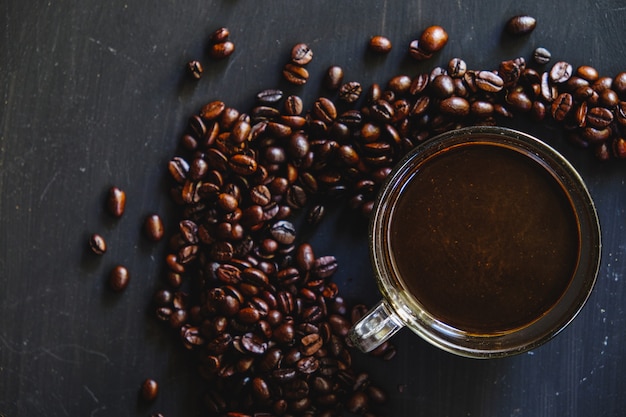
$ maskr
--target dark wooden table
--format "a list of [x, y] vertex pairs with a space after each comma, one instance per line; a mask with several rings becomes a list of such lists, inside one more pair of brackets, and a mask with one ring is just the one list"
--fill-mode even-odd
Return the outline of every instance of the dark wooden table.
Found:
[[[166, 220], [171, 208], [165, 188], [166, 164], [174, 152], [187, 119], [209, 100], [220, 99], [239, 109], [250, 109], [255, 93], [267, 87], [285, 87], [279, 73], [293, 44], [306, 41], [314, 50], [310, 82], [303, 88], [290, 88], [310, 104], [318, 92], [324, 70], [332, 63], [343, 66], [347, 78], [368, 85], [401, 73], [416, 75], [459, 55], [474, 69], [495, 69], [501, 60], [529, 56], [538, 45], [550, 49], [554, 59], [595, 66], [602, 75], [613, 76], [626, 68], [626, 9], [622, 0], [506, 2], [491, 0], [417, 2], [367, 1], [137, 1], [53, 0], [46, 2], [6, 0], [1, 5], [0, 62], [0, 417], [145, 416], [158, 411], [168, 417], [202, 415], [198, 397], [201, 387], [184, 349], [153, 319], [149, 307], [152, 290], [159, 285], [165, 241], [154, 246], [141, 237], [140, 224], [146, 214], [158, 211]], [[598, 163], [591, 154], [566, 144], [558, 130], [523, 122], [515, 127], [538, 135], [566, 155], [584, 177], [596, 202], [603, 229], [603, 258], [596, 288], [578, 318], [552, 342], [533, 351], [506, 359], [485, 361], [460, 358], [437, 350], [405, 330], [394, 339], [399, 353], [390, 363], [358, 356], [356, 361], [390, 392], [389, 416], [619, 416], [626, 410], [626, 290], [624, 285], [626, 204], [624, 161]], [[335, 254], [341, 266], [336, 279], [346, 300], [371, 303], [378, 299], [369, 265], [365, 228], [341, 214], [328, 219], [311, 238], [318, 254]], [[417, 64], [406, 57], [407, 44], [431, 23], [443, 25], [451, 36], [447, 47], [430, 61]], [[229, 59], [218, 62], [206, 59], [207, 36], [221, 25], [229, 28], [237, 49]], [[538, 18], [535, 32], [518, 40], [501, 35], [505, 20], [521, 12]], [[123, 218], [114, 221], [103, 210], [103, 197], [111, 184], [128, 191], [127, 211]], [[127, 265], [133, 278], [127, 292], [116, 296], [106, 289], [107, 272], [118, 262]], [[147, 406], [138, 400], [138, 387], [146, 376], [159, 380], [161, 391], [157, 401]], [[385, 58], [366, 53], [367, 40], [376, 33], [388, 36], [395, 47]], [[99, 259], [86, 253], [86, 239], [94, 231], [106, 236], [110, 249]], [[205, 76], [196, 84], [185, 79], [184, 64], [195, 57], [206, 63]]]

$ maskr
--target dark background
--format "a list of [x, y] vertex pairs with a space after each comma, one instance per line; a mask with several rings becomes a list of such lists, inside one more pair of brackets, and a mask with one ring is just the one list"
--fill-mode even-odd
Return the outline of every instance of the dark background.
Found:
[[[501, 60], [529, 56], [538, 45], [551, 50], [554, 60], [595, 66], [602, 75], [613, 76], [626, 68], [626, 7], [622, 0], [552, 2], [483, 0], [462, 1], [267, 1], [221, 0], [187, 1], [55, 0], [43, 1], [3, 0], [0, 11], [0, 417], [145, 416], [158, 411], [168, 417], [201, 415], [197, 394], [201, 388], [184, 351], [149, 314], [151, 291], [159, 285], [165, 243], [151, 245], [141, 237], [140, 224], [145, 215], [157, 211], [167, 220], [171, 207], [164, 189], [167, 161], [173, 156], [187, 119], [207, 102], [218, 98], [245, 112], [252, 105], [255, 92], [275, 86], [301, 95], [308, 106], [318, 93], [323, 71], [332, 63], [344, 67], [347, 80], [384, 83], [398, 73], [416, 75], [459, 55], [474, 69], [495, 69]], [[399, 355], [390, 363], [357, 355], [359, 365], [390, 393], [389, 416], [618, 416], [626, 411], [626, 290], [624, 286], [625, 163], [599, 163], [589, 153], [566, 144], [559, 131], [515, 120], [516, 127], [538, 135], [566, 155], [584, 177], [597, 204], [603, 231], [603, 259], [595, 291], [574, 323], [547, 345], [517, 357], [486, 361], [459, 358], [431, 347], [406, 330], [395, 338]], [[378, 297], [371, 277], [364, 224], [342, 214], [329, 218], [311, 238], [317, 255], [335, 254], [341, 266], [335, 278], [346, 300], [373, 303]], [[418, 64], [406, 58], [407, 44], [431, 23], [443, 25], [451, 36], [447, 47], [430, 61]], [[304, 88], [287, 87], [281, 80], [280, 70], [295, 42], [308, 42], [316, 55], [308, 67], [312, 78]], [[206, 58], [207, 36], [221, 25], [229, 28], [237, 49], [229, 59], [218, 62]], [[520, 13], [536, 16], [539, 25], [533, 33], [519, 40], [501, 36], [506, 19]], [[128, 197], [126, 215], [115, 221], [104, 212], [103, 199], [111, 184], [125, 189]], [[118, 262], [131, 270], [131, 283], [125, 294], [113, 295], [105, 285], [106, 274]], [[147, 406], [138, 400], [138, 387], [146, 376], [159, 380], [161, 391], [157, 401]], [[386, 57], [376, 57], [366, 51], [367, 40], [378, 33], [391, 38], [395, 49]], [[87, 238], [91, 232], [100, 232], [109, 242], [109, 253], [98, 259], [85, 251]], [[193, 57], [205, 63], [205, 76], [197, 83], [185, 79], [184, 64]]]

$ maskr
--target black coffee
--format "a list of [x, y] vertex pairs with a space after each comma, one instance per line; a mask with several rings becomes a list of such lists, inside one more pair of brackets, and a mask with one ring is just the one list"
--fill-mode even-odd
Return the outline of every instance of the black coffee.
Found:
[[568, 286], [576, 268], [580, 247], [580, 239], [576, 216], [570, 201], [562, 187], [541, 164], [513, 149], [489, 143], [471, 143], [457, 146], [441, 152], [426, 160], [405, 187], [397, 203], [390, 227], [390, 243], [395, 263], [404, 281], [403, 285], [438, 319], [458, 329], [482, 334], [506, 331], [523, 326], [537, 319], [557, 302]]

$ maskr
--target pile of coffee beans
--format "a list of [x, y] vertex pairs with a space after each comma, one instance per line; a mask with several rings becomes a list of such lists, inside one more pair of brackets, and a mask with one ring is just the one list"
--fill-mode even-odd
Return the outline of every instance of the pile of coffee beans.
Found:
[[[181, 343], [196, 355], [199, 372], [207, 382], [204, 402], [210, 416], [336, 416], [346, 411], [374, 417], [388, 395], [352, 366], [352, 352], [344, 339], [349, 327], [368, 310], [364, 305], [347, 306], [332, 278], [339, 266], [333, 255], [316, 255], [310, 243], [299, 241], [294, 219], [301, 213], [309, 224], [321, 221], [328, 205], [340, 200], [366, 217], [370, 214], [380, 185], [405, 153], [437, 134], [469, 125], [495, 125], [518, 115], [561, 126], [570, 142], [591, 150], [599, 159], [626, 158], [626, 71], [613, 78], [599, 75], [595, 68], [558, 61], [549, 68], [542, 68], [552, 57], [546, 49], [538, 49], [528, 64], [523, 57], [507, 60], [492, 69], [471, 69], [461, 57], [426, 73], [394, 76], [382, 85], [375, 83], [364, 89], [358, 81], [344, 82], [342, 67], [332, 65], [324, 75], [325, 92], [305, 111], [301, 97], [272, 88], [257, 93], [255, 106], [244, 113], [220, 100], [208, 102], [190, 120], [180, 140], [180, 152], [170, 160], [171, 197], [180, 209], [175, 233], [169, 237], [165, 286], [154, 295], [155, 315], [178, 333]], [[444, 47], [449, 37], [441, 26], [432, 26], [407, 48], [414, 59], [425, 60]], [[304, 43], [295, 46], [282, 74], [292, 84], [303, 85], [310, 76], [305, 66], [313, 57], [311, 49]], [[537, 23], [526, 15], [509, 20], [505, 29], [515, 35], [528, 34]], [[374, 52], [387, 53], [392, 45], [388, 38], [372, 37], [368, 45]], [[387, 342], [371, 354], [390, 360], [395, 354], [395, 347]], [[163, 225], [154, 219], [147, 220], [152, 236], [161, 239]], [[212, 42], [228, 42], [223, 30]]]

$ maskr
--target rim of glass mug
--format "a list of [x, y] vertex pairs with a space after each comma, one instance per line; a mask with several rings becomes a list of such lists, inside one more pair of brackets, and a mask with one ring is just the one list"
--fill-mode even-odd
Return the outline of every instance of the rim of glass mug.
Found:
[[[576, 170], [563, 156], [550, 146], [529, 134], [507, 128], [488, 126], [473, 126], [452, 131], [439, 135], [410, 151], [395, 167], [382, 187], [373, 209], [369, 229], [370, 253], [373, 268], [383, 299], [364, 317], [352, 327], [348, 336], [349, 342], [363, 351], [370, 351], [392, 336], [401, 328], [406, 326], [431, 344], [449, 352], [462, 356], [477, 358], [489, 358], [507, 356], [531, 350], [550, 340], [570, 323], [584, 306], [595, 284], [600, 264], [601, 252], [601, 238], [600, 225], [595, 205], [583, 180]], [[472, 142], [479, 143], [490, 143], [511, 148], [533, 159], [545, 168], [566, 191], [578, 220], [580, 239], [578, 263], [576, 270], [566, 290], [557, 303], [539, 318], [522, 327], [505, 332], [485, 334], [472, 334], [455, 328], [437, 319], [422, 308], [417, 299], [402, 288], [399, 279], [394, 272], [392, 256], [388, 247], [386, 234], [393, 210], [389, 208], [397, 199], [404, 184], [412, 177], [411, 173], [422, 161], [448, 147]]]

